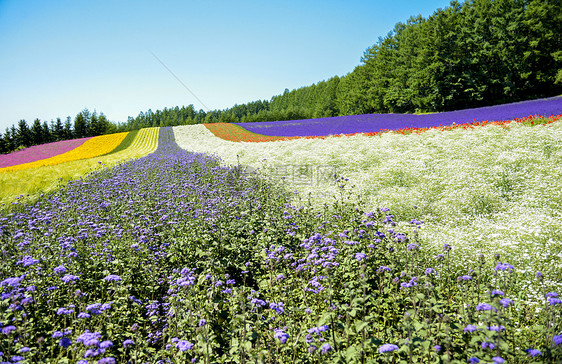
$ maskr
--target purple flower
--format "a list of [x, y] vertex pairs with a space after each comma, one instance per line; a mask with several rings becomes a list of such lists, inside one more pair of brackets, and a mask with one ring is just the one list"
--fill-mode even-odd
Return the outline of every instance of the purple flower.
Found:
[[23, 347], [18, 351], [21, 353], [29, 352], [30, 350], [30, 348], [28, 347]]
[[496, 295], [501, 296], [503, 296], [504, 292], [503, 294], [503, 291], [499, 290], [495, 289], [497, 290], [493, 290], [491, 293], [491, 295], [496, 296]]
[[468, 362], [471, 363], [479, 363], [480, 361], [479, 359], [475, 357], [470, 357], [472, 358], [469, 358]]
[[476, 326], [469, 324], [463, 329], [465, 333], [468, 332], [472, 333], [473, 332], [479, 329]]
[[498, 263], [495, 268], [496, 271], [505, 270], [509, 270], [509, 272], [513, 272], [514, 267], [510, 264], [506, 263]]
[[289, 337], [289, 335], [282, 330], [280, 329], [274, 329], [275, 333], [274, 334], [274, 338], [278, 339], [284, 345]]
[[282, 302], [277, 303], [271, 302], [269, 305], [270, 309], [274, 309], [278, 314], [283, 314], [284, 312], [284, 303]]
[[561, 345], [562, 343], [562, 335], [556, 335], [558, 336], [553, 336], [553, 341], [555, 345]]
[[60, 338], [64, 336], [62, 332], [58, 331], [56, 331], [52, 334], [52, 338]]
[[496, 326], [498, 325], [496, 325], [488, 327], [488, 331], [489, 330], [497, 332], [504, 330], [505, 330], [505, 327], [502, 325]]
[[477, 305], [476, 310], [479, 311], [483, 310], [486, 311], [492, 310], [493, 307], [490, 304], [486, 303], [481, 303]]
[[365, 258], [366, 256], [366, 254], [358, 252], [359, 253], [355, 253], [355, 259], [359, 262]]
[[130, 339], [128, 339], [123, 342], [123, 347], [128, 347], [126, 346], [134, 345], [134, 341]]
[[435, 345], [434, 348], [435, 351], [440, 352], [441, 348], [441, 346], [437, 345]]
[[99, 346], [101, 347], [99, 348], [105, 349], [113, 346], [113, 343], [111, 341], [107, 340], [102, 342], [101, 342]]
[[122, 281], [121, 277], [120, 276], [111, 274], [105, 277], [104, 280], [108, 282], [113, 281]]
[[201, 319], [198, 324], [198, 326], [205, 326], [207, 323], [208, 322], [204, 319]]
[[399, 349], [400, 348], [396, 345], [387, 343], [388, 344], [383, 344], [383, 345], [379, 347], [378, 352], [381, 353], [391, 352]]
[[24, 278], [23, 276], [21, 277], [14, 277], [8, 278], [0, 282], [0, 287], [4, 286], [17, 287], [19, 284]]
[[101, 336], [101, 334], [97, 332], [92, 333], [88, 330], [86, 330], [83, 334], [79, 335], [77, 339], [76, 340], [77, 343], [81, 343], [85, 346], [89, 346], [96, 345], [97, 347], [98, 341], [98, 340]]
[[26, 256], [21, 260], [16, 263], [19, 264], [23, 264], [24, 267], [28, 267], [27, 266], [33, 265], [39, 262], [39, 260], [35, 259], [32, 257], [28, 255], [29, 256]]
[[82, 313], [79, 313], [77, 317], [80, 318], [90, 318], [91, 316], [91, 315], [85, 312], [80, 312]]
[[65, 283], [72, 283], [80, 278], [74, 275], [66, 275], [61, 278], [61, 280]]
[[309, 345], [308, 352], [312, 354], [316, 349], [317, 351], [317, 347], [313, 345], [311, 345], [310, 347]]
[[176, 344], [176, 348], [181, 351], [183, 352], [192, 349], [194, 346], [194, 344], [193, 344], [188, 341], [184, 340], [181, 340]]
[[24, 358], [20, 356], [12, 356], [11, 359], [10, 359], [12, 363], [14, 363], [24, 360]]
[[472, 280], [472, 277], [469, 275], [465, 275], [458, 277], [458, 280], [461, 281], [465, 281]]
[[12, 325], [8, 326], [7, 326], [2, 329], [2, 334], [8, 335], [12, 333], [12, 332], [16, 330], [16, 327]]
[[549, 302], [551, 306], [552, 305], [562, 304], [562, 300], [561, 300], [558, 298], [549, 298]]
[[554, 292], [549, 292], [545, 294], [545, 297], [548, 298], [558, 298], [558, 294]]
[[385, 266], [380, 266], [377, 270], [378, 273], [381, 273], [385, 271], [389, 271], [390, 273], [391, 269], [389, 267]]
[[409, 282], [402, 282], [401, 284], [401, 288], [410, 288], [416, 286], [417, 286], [417, 281], [416, 283], [417, 277], [412, 277]]
[[513, 301], [511, 299], [507, 298], [503, 298], [501, 299], [500, 300], [500, 305], [501, 303], [503, 307], [506, 308], [511, 304], [513, 304]]
[[542, 352], [540, 350], [536, 349], [527, 349], [526, 351], [529, 356], [532, 357], [542, 356]]
[[57, 315], [65, 315], [70, 314], [75, 311], [73, 309], [69, 309], [62, 307], [64, 308], [58, 308], [57, 311]]
[[86, 305], [86, 310], [89, 311], [94, 314], [98, 314], [100, 313], [99, 308], [101, 305], [101, 303], [93, 303], [95, 304], [91, 304], [87, 306]]
[[265, 301], [261, 300], [262, 299], [252, 298], [250, 302], [255, 305], [265, 306], [266, 305]]
[[72, 345], [72, 340], [68, 338], [64, 337], [59, 340], [59, 345], [64, 348], [67, 348]]
[[64, 265], [60, 265], [54, 268], [54, 273], [58, 274], [62, 274], [66, 273], [67, 270], [65, 266]]
[[97, 364], [114, 364], [116, 363], [115, 359], [110, 357], [105, 357], [107, 358], [103, 358], [97, 361]]
[[503, 363], [506, 361], [503, 358], [499, 357], [494, 357], [491, 359], [495, 362], [493, 363]]
[[326, 343], [322, 345], [321, 348], [322, 353], [324, 353], [324, 354], [333, 349], [332, 348], [330, 345], [331, 344]]
[[111, 304], [112, 304], [110, 301], [109, 303], [105, 303], [101, 305], [99, 309], [100, 311], [104, 311], [109, 309], [111, 308]]
[[431, 268], [426, 268], [424, 273], [425, 273], [426, 276], [431, 274], [436, 272], [435, 271], [434, 269], [430, 267]]
[[329, 327], [328, 325], [324, 325], [317, 327], [313, 327], [309, 329], [308, 328], [308, 333], [311, 334], [317, 333], [315, 334], [320, 335], [321, 335], [321, 333], [326, 331], [330, 328]]

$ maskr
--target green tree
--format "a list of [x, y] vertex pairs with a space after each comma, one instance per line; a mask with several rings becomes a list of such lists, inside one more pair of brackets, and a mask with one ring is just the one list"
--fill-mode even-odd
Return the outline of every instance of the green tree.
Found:
[[67, 117], [64, 124], [63, 134], [63, 140], [67, 140], [75, 138], [77, 138], [76, 134], [73, 129], [71, 116], [67, 116]]
[[60, 141], [65, 139], [64, 128], [64, 127], [60, 118], [57, 118], [55, 123], [54, 124], [51, 128], [53, 137], [53, 141]]
[[83, 114], [79, 113], [80, 114], [77, 114], [74, 120], [74, 131], [76, 138], [82, 138], [87, 136], [88, 132], [88, 130], [85, 118]]
[[28, 126], [26, 121], [22, 119], [22, 120], [19, 121], [18, 126], [17, 133], [15, 138], [17, 147], [28, 147], [32, 145], [32, 141], [33, 141], [31, 132]]
[[39, 119], [35, 119], [30, 129], [31, 137], [31, 141], [32, 145], [38, 145], [44, 143], [45, 141], [44, 142], [43, 130], [41, 122]]

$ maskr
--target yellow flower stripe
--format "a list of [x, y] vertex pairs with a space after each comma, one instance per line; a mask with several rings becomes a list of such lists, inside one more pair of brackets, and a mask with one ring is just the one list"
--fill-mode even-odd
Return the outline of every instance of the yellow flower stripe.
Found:
[[104, 155], [109, 153], [121, 143], [128, 133], [128, 132], [98, 136], [88, 140], [80, 146], [67, 152], [53, 157], [9, 167], [1, 168], [0, 172], [10, 172], [38, 167], [55, 165], [66, 162], [92, 158]]
[[150, 128], [145, 128], [140, 130], [134, 140], [130, 147], [123, 151], [115, 154], [121, 159], [133, 158], [137, 158], [148, 154], [156, 150], [158, 145], [159, 127], [154, 127]]
[[61, 182], [65, 183], [70, 180], [83, 176], [97, 168], [104, 167], [108, 167], [127, 160], [144, 156], [152, 152], [157, 148], [159, 131], [158, 127], [140, 129], [131, 145], [128, 148], [119, 152], [89, 159], [76, 160], [56, 165], [49, 165], [37, 168], [16, 171], [8, 173], [0, 173], [0, 203], [10, 203], [19, 195], [29, 195], [33, 198], [41, 193], [44, 193], [60, 187]]

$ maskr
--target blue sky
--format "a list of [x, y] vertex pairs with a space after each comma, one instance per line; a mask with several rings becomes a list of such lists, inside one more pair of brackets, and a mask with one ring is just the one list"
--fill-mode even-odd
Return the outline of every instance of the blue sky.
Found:
[[74, 116], [85, 108], [104, 113], [111, 121], [122, 121], [143, 111], [193, 104], [197, 110], [205, 108], [152, 56], [151, 51], [182, 80], [209, 109], [220, 109], [259, 99], [269, 99], [285, 90], [297, 88], [351, 72], [359, 63], [363, 52], [387, 34], [397, 23], [419, 14], [426, 17], [438, 9], [449, 6], [449, 0], [335, 1], [286, 0], [282, 1], [214, 1], [210, 0], [146, 1], [105, 0], [91, 1], [34, 1], [0, 0], [0, 133], [23, 118], [30, 123], [36, 118], [49, 121], [58, 117]]

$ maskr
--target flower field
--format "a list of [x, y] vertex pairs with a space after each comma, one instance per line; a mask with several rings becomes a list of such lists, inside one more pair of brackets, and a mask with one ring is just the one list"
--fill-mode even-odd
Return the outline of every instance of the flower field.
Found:
[[45, 165], [40, 167], [23, 169], [4, 173], [0, 173], [0, 203], [8, 203], [13, 201], [17, 197], [21, 195], [25, 196], [27, 195], [36, 196], [44, 192], [50, 191], [59, 187], [62, 182], [66, 182], [72, 179], [79, 178], [98, 168], [108, 166], [131, 159], [140, 157], [152, 152], [156, 149], [158, 141], [158, 128], [146, 128], [139, 131], [126, 149], [120, 151], [114, 152], [115, 148], [111, 149], [109, 154], [92, 158], [69, 161], [62, 163], [51, 165]]
[[125, 132], [94, 137], [87, 140], [82, 144], [75, 148], [65, 153], [48, 158], [3, 168], [0, 169], [0, 173], [9, 172], [58, 164], [72, 161], [97, 157], [109, 153], [113, 150], [118, 147], [128, 133]]
[[245, 123], [235, 123], [251, 132], [271, 136], [323, 136], [341, 134], [370, 133], [376, 133], [387, 130], [412, 129], [417, 129], [481, 122], [502, 121], [528, 117], [530, 109], [534, 116], [548, 117], [552, 115], [562, 115], [562, 96], [544, 99], [533, 100], [509, 104], [439, 113], [418, 115], [412, 114], [370, 114], [299, 120]]
[[82, 145], [87, 140], [92, 138], [81, 138], [79, 139], [67, 140], [34, 146], [15, 152], [8, 154], [0, 154], [0, 169], [21, 164], [29, 163], [44, 159], [50, 158], [67, 152]]
[[[562, 361], [562, 214], [562, 165], [562, 123], [535, 119], [524, 122], [404, 134], [390, 133], [249, 143], [222, 140], [203, 125], [141, 130], [128, 149], [102, 157], [69, 163], [104, 162], [109, 168], [100, 168], [27, 204], [20, 201], [0, 209], [0, 293], [0, 359], [6, 362], [137, 363], [172, 362], [371, 363], [554, 363]], [[139, 157], [134, 150], [150, 154], [118, 164], [109, 164], [125, 155]]]
[[463, 129], [469, 129], [487, 125], [504, 125], [514, 123], [522, 123], [526, 125], [545, 124], [549, 124], [562, 120], [562, 115], [546, 117], [534, 116], [532, 115], [527, 117], [510, 120], [504, 120], [488, 122], [488, 121], [473, 122], [461, 124], [455, 124], [447, 126], [427, 127], [402, 127], [402, 124], [395, 124], [396, 129], [386, 129], [376, 132], [358, 132], [346, 134], [324, 135], [283, 137], [262, 135], [251, 132], [237, 125], [230, 123], [219, 123], [203, 124], [216, 136], [227, 141], [240, 142], [266, 142], [297, 139], [324, 139], [328, 137], [336, 137], [351, 136], [361, 134], [365, 136], [377, 136], [389, 132], [399, 133], [405, 135], [413, 133], [422, 133], [432, 129], [442, 130]]
[[[414, 218], [423, 219], [425, 223], [420, 235], [436, 252], [441, 244], [447, 243], [455, 247], [452, 263], [461, 267], [468, 262], [474, 263], [478, 254], [502, 254], [520, 262], [521, 269], [550, 271], [559, 278], [562, 267], [559, 257], [562, 233], [560, 165], [558, 161], [562, 137], [562, 123], [531, 126], [523, 124], [491, 125], [470, 129], [430, 130], [422, 134], [405, 135], [388, 133], [375, 137], [359, 135], [344, 138], [306, 139], [267, 143], [234, 143], [219, 139], [201, 126], [175, 127], [178, 144], [188, 150], [214, 154], [230, 165], [240, 164], [259, 170], [277, 180], [284, 179], [291, 190], [298, 190], [304, 199], [312, 195], [311, 201], [318, 205], [329, 203], [343, 191], [352, 192], [350, 198], [371, 210], [381, 207], [390, 208], [398, 221], [409, 221]], [[318, 179], [315, 168], [330, 166], [333, 171], [349, 179], [345, 188]], [[540, 293], [529, 287], [529, 300], [539, 300]], [[560, 289], [562, 281], [558, 278], [548, 282], [552, 288]]]

